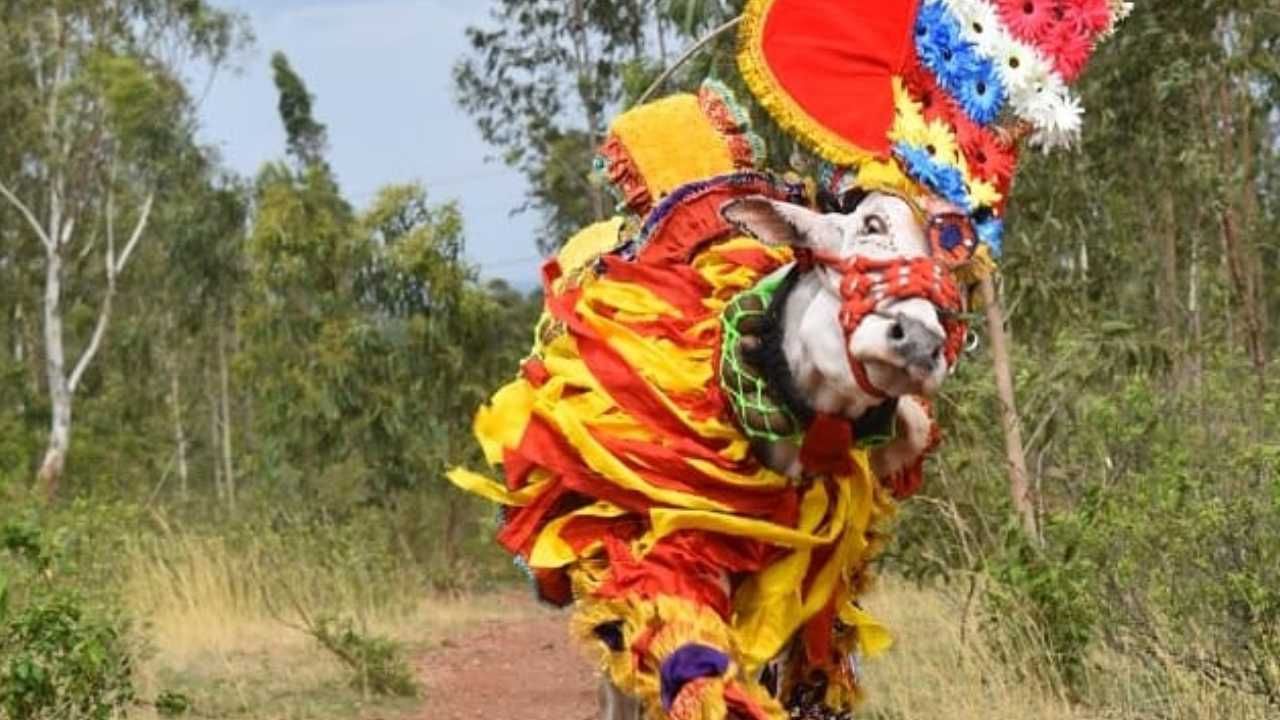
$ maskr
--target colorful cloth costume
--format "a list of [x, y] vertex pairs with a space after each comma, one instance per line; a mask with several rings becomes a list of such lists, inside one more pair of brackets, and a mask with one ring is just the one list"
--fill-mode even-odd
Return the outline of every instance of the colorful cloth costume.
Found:
[[[758, 172], [764, 152], [726, 88], [711, 82], [697, 95], [676, 95], [628, 112], [614, 122], [595, 167], [618, 191], [620, 215], [579, 232], [544, 269], [546, 307], [533, 351], [510, 382], [476, 415], [475, 430], [488, 462], [503, 469], [502, 482], [458, 468], [451, 481], [504, 507], [498, 541], [526, 567], [542, 600], [574, 607], [573, 632], [618, 689], [643, 700], [649, 717], [678, 719], [846, 717], [860, 695], [854, 659], [884, 651], [889, 635], [856, 604], [871, 580], [870, 563], [883, 548], [897, 499], [915, 490], [915, 481], [874, 477], [867, 442], [835, 447], [839, 469], [795, 480], [763, 465], [752, 448], [760, 436], [803, 433], [797, 419], [761, 393], [724, 345], [743, 317], [764, 308], [781, 270], [793, 262], [792, 251], [743, 236], [721, 217], [720, 208], [735, 197], [758, 196], [805, 204], [813, 201], [815, 183]], [[986, 272], [999, 252], [999, 229], [1016, 151], [1006, 131], [1011, 112], [1050, 145], [1072, 131], [1073, 104], [1063, 85], [1082, 65], [1073, 48], [1110, 30], [1123, 8], [1108, 0], [989, 2], [985, 0], [750, 0], [743, 25], [741, 65], [749, 86], [769, 112], [827, 162], [816, 184], [835, 194], [851, 186], [890, 189], [914, 197], [941, 196], [969, 213], [982, 244], [970, 273]], [[1047, 99], [1005, 66], [1002, 52], [1029, 59]], [[1057, 11], [1040, 26], [1011, 22], [1024, 5]]]

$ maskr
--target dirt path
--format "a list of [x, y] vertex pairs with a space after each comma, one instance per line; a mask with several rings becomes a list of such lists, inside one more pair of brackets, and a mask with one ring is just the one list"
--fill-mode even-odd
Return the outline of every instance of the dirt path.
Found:
[[418, 717], [422, 720], [593, 720], [596, 704], [596, 677], [588, 665], [568, 642], [566, 614], [531, 607], [532, 600], [513, 600], [513, 615], [520, 615], [520, 620], [483, 623], [465, 628], [420, 659], [420, 672], [425, 690], [425, 708]]

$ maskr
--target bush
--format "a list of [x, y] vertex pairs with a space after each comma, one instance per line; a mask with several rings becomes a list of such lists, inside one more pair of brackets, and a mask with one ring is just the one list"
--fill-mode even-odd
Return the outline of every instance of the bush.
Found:
[[0, 707], [8, 717], [18, 720], [45, 718], [106, 720], [133, 703], [132, 660], [123, 636], [123, 624], [108, 618], [92, 617], [73, 593], [58, 593], [40, 599], [10, 615], [0, 606], [0, 690]]
[[161, 717], [175, 717], [184, 715], [191, 711], [193, 703], [188, 696], [180, 692], [166, 690], [161, 692], [153, 703], [156, 710]]
[[[988, 422], [999, 413], [987, 369], [961, 370], [947, 386], [941, 407], [948, 436], [922, 498], [905, 506], [891, 562], [898, 571], [916, 578], [962, 579], [977, 576], [994, 579], [992, 623], [1007, 617], [1030, 617], [1052, 662], [1080, 698], [1088, 701], [1097, 657], [1116, 653], [1151, 670], [1153, 687], [1167, 686], [1177, 674], [1280, 706], [1280, 491], [1280, 397], [1275, 380], [1263, 395], [1247, 370], [1227, 359], [1208, 356], [1199, 384], [1180, 385], [1128, 359], [1100, 338], [1064, 337], [1047, 349], [1026, 349], [1016, 362], [1031, 478], [1039, 492], [1043, 548], [1028, 542], [1011, 520], [1002, 440]], [[1113, 358], [1109, 367], [1097, 359], [1101, 355]]]
[[59, 586], [58, 559], [35, 524], [10, 522], [0, 528], [0, 713], [13, 720], [39, 720], [45, 718], [64, 720], [103, 720], [115, 716], [133, 703], [135, 697], [132, 679], [133, 659], [127, 639], [128, 627], [116, 612], [97, 610], [76, 591]]
[[415, 697], [419, 690], [412, 670], [404, 656], [402, 644], [390, 639], [358, 631], [353, 621], [348, 618], [321, 617], [309, 626], [309, 633], [326, 649], [350, 669], [353, 674], [350, 685], [366, 694], [387, 695], [405, 697]]

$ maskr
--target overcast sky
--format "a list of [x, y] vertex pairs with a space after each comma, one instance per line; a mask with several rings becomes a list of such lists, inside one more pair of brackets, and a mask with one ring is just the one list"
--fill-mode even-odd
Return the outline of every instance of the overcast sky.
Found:
[[204, 140], [220, 147], [229, 166], [244, 174], [254, 175], [263, 162], [284, 157], [286, 139], [276, 111], [276, 95], [267, 64], [272, 51], [283, 50], [315, 96], [314, 115], [328, 126], [331, 161], [347, 198], [360, 207], [366, 206], [379, 187], [391, 182], [422, 181], [433, 202], [458, 199], [465, 217], [468, 254], [486, 276], [504, 277], [523, 288], [533, 287], [539, 264], [532, 233], [537, 219], [529, 215], [508, 216], [520, 203], [526, 186], [522, 178], [498, 162], [485, 160], [492, 151], [480, 138], [470, 119], [453, 105], [450, 73], [453, 62], [465, 49], [464, 27], [486, 20], [488, 3], [481, 0], [215, 0], [215, 4], [248, 14], [257, 40], [255, 48], [241, 59], [242, 72], [219, 74], [201, 107]]

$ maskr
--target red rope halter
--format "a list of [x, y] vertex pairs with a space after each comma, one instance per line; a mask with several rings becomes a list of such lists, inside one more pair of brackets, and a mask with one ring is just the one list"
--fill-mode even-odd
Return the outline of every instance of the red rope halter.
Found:
[[[840, 291], [842, 302], [839, 319], [845, 336], [847, 350], [852, 335], [864, 319], [887, 300], [925, 299], [937, 308], [946, 336], [943, 349], [949, 368], [954, 365], [962, 348], [968, 325], [959, 317], [963, 307], [961, 292], [951, 272], [941, 263], [930, 257], [900, 258], [877, 260], [863, 257], [841, 258], [802, 248], [796, 250], [796, 261], [801, 271], [806, 271], [820, 264], [836, 270], [841, 274]], [[886, 394], [871, 383], [864, 364], [850, 354], [848, 358], [854, 377], [863, 390], [874, 397], [885, 398]]]

